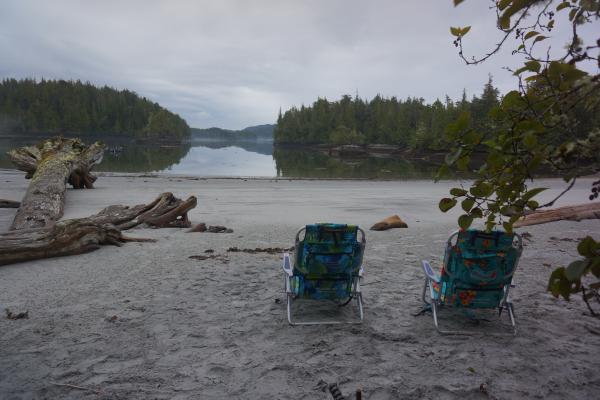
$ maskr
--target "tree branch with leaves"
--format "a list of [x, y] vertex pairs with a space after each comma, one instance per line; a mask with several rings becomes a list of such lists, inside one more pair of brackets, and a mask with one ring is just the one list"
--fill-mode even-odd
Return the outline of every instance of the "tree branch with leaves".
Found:
[[[470, 26], [449, 28], [460, 57], [468, 65], [476, 65], [487, 61], [504, 47], [513, 44], [512, 54], [523, 63], [517, 68], [506, 67], [515, 75], [516, 89], [505, 94], [499, 105], [490, 112], [491, 123], [483, 127], [474, 125], [469, 113], [463, 113], [446, 128], [445, 138], [451, 149], [439, 174], [451, 168], [474, 171], [477, 177], [470, 187], [458, 187], [450, 190], [450, 197], [443, 198], [438, 205], [444, 213], [459, 204], [464, 212], [458, 219], [459, 226], [465, 230], [477, 219], [483, 219], [488, 231], [500, 226], [511, 233], [514, 224], [526, 214], [551, 206], [572, 188], [578, 177], [598, 173], [600, 169], [600, 42], [598, 23], [600, 19], [600, 0], [545, 1], [535, 0], [500, 0], [491, 2], [497, 18], [497, 28], [501, 33], [501, 39], [483, 57], [465, 56], [465, 38], [471, 30]], [[582, 258], [573, 262], [569, 266], [556, 268], [551, 275], [547, 289], [556, 297], [561, 296], [568, 300], [572, 294], [580, 293], [591, 314], [598, 315], [590, 303], [600, 301], [600, 242], [589, 236], [580, 241], [578, 251]], [[536, 198], [547, 188], [535, 187], [535, 178], [540, 172], [552, 170], [564, 179], [566, 187], [555, 199], [542, 205]], [[561, 24], [568, 25], [570, 34], [566, 44], [552, 37], [552, 32]], [[473, 168], [472, 157], [475, 153], [484, 155], [484, 164]], [[593, 183], [589, 200], [596, 200], [600, 191], [598, 182]], [[554, 51], [552, 45], [563, 44], [562, 51]], [[456, 6], [463, 0], [454, 0]], [[588, 31], [586, 38], [581, 31]]]

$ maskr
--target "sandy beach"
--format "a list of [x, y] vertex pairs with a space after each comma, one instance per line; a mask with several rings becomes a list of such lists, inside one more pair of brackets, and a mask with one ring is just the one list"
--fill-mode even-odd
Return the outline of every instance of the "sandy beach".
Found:
[[[94, 190], [68, 190], [64, 218], [85, 217], [111, 204], [135, 204], [151, 202], [160, 192], [170, 191], [179, 197], [198, 196], [198, 206], [190, 213], [191, 222], [225, 226], [235, 231], [229, 234], [191, 233], [176, 229], [133, 229], [127, 235], [157, 239], [157, 243], [128, 243], [121, 247], [106, 246], [88, 254], [0, 266], [0, 399], [331, 399], [331, 394], [321, 391], [319, 382], [337, 383], [347, 397], [360, 388], [365, 399], [590, 399], [600, 394], [600, 320], [589, 317], [579, 296], [569, 302], [555, 299], [545, 290], [551, 269], [577, 258], [576, 239], [587, 235], [600, 236], [599, 221], [561, 222], [519, 229], [531, 234], [515, 276], [517, 286], [512, 293], [517, 319], [518, 336], [501, 337], [485, 333], [469, 337], [438, 335], [430, 315], [412, 316], [420, 309], [423, 278], [419, 260], [428, 259], [439, 266], [445, 240], [455, 228], [457, 213], [441, 214], [436, 205], [455, 182], [407, 181], [335, 181], [271, 179], [212, 179], [160, 176], [101, 174]], [[228, 248], [291, 247], [296, 229], [310, 222], [355, 223], [366, 229], [378, 220], [393, 214], [402, 216], [409, 228], [367, 233], [364, 282], [365, 321], [362, 325], [291, 327], [286, 320], [280, 254], [228, 252]], [[0, 198], [21, 200], [28, 183], [20, 171], [0, 170]], [[557, 205], [577, 204], [587, 201], [591, 179], [582, 179]], [[551, 188], [543, 197], [550, 198], [564, 187], [561, 179], [536, 181], [536, 185]], [[16, 210], [0, 208], [0, 232], [8, 229]], [[29, 319], [10, 320], [4, 317], [4, 309], [29, 312]], [[194, 255], [205, 255], [207, 250], [220, 257], [205, 260], [189, 259]], [[503, 327], [492, 323], [482, 330], [491, 333]]]

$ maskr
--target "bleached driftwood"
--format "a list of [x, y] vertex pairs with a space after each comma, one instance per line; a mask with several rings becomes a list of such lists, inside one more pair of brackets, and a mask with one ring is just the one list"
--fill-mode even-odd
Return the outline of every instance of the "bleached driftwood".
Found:
[[598, 201], [584, 204], [572, 206], [566, 206], [553, 209], [536, 211], [527, 215], [513, 224], [514, 228], [540, 224], [561, 220], [580, 221], [586, 219], [600, 219], [600, 202]]
[[131, 207], [119, 205], [110, 206], [90, 217], [53, 222], [46, 227], [15, 230], [0, 234], [0, 265], [8, 264], [58, 256], [79, 254], [95, 250], [102, 245], [119, 245], [123, 242], [132, 241], [154, 241], [150, 239], [135, 239], [124, 236], [121, 231], [143, 224], [153, 227], [187, 227], [191, 225], [186, 213], [197, 205], [197, 198], [193, 196], [184, 201], [177, 198], [171, 193], [163, 193], [154, 201], [146, 205], [142, 204]]

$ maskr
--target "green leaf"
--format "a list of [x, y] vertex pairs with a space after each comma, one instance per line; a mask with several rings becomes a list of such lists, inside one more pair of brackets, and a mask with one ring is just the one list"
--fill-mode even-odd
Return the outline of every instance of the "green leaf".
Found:
[[570, 6], [569, 2], [567, 1], [565, 1], [561, 3], [556, 7], [556, 11], [559, 11], [565, 8]]
[[534, 44], [538, 42], [542, 41], [548, 38], [547, 36], [539, 35], [541, 36], [537, 36], [534, 41]]
[[450, 31], [452, 35], [457, 37], [461, 36], [461, 29], [457, 27], [450, 27]]
[[529, 61], [525, 62], [525, 66], [527, 67], [527, 70], [538, 73], [542, 65], [537, 61], [532, 60], [534, 61]]
[[465, 0], [453, 0], [454, 4], [454, 6], [457, 6]]
[[524, 36], [524, 40], [526, 40], [537, 35], [539, 35], [539, 32], [535, 31], [531, 31], [529, 32]]
[[462, 209], [466, 212], [468, 212], [472, 209], [475, 202], [475, 200], [471, 198], [465, 198], [461, 203], [461, 205]]
[[456, 199], [448, 198], [442, 198], [439, 203], [439, 207], [442, 212], [446, 212], [452, 208], [457, 204], [457, 200]]
[[592, 237], [587, 236], [579, 242], [577, 249], [579, 254], [585, 257], [590, 257], [598, 256], [597, 251], [598, 245]]
[[458, 223], [459, 227], [465, 230], [469, 228], [472, 223], [473, 219], [473, 217], [469, 215], [463, 214], [458, 219]]
[[503, 10], [514, 0], [500, 0], [498, 4], [498, 9], [502, 11]]
[[470, 215], [474, 217], [475, 218], [483, 218], [483, 212], [481, 208], [477, 207], [470, 211]]
[[537, 146], [538, 142], [537, 137], [534, 132], [529, 132], [524, 135], [523, 139], [523, 143], [525, 147], [529, 150], [532, 150]]
[[535, 210], [539, 207], [539, 203], [538, 202], [534, 200], [531, 200], [526, 202], [527, 207], [531, 209], [531, 210]]
[[451, 165], [455, 163], [459, 158], [461, 155], [463, 150], [462, 148], [458, 148], [454, 153], [447, 154], [445, 157], [445, 161], [447, 165]]
[[531, 199], [535, 196], [543, 191], [547, 190], [547, 188], [533, 188], [535, 189], [528, 190], [522, 197], [523, 200], [527, 201]]
[[510, 234], [513, 230], [513, 224], [509, 222], [503, 222], [503, 224], [502, 224], [505, 231]]
[[462, 36], [464, 36], [470, 31], [471, 27], [472, 26], [466, 26], [461, 29], [460, 34]]
[[581, 280], [581, 278], [585, 271], [589, 263], [583, 260], [578, 260], [573, 262], [566, 268], [565, 273], [565, 277], [571, 282], [577, 282]]
[[451, 189], [450, 190], [450, 194], [454, 196], [459, 197], [466, 195], [468, 193], [467, 190], [460, 188], [453, 188]]

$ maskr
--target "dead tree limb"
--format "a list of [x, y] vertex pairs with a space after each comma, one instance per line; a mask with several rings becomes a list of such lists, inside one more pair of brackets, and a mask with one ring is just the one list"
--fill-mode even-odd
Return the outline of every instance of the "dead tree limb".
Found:
[[514, 228], [540, 224], [561, 220], [580, 221], [586, 219], [600, 219], [600, 202], [599, 201], [573, 206], [566, 206], [553, 209], [536, 211], [525, 216], [514, 224]]
[[1, 199], [0, 200], [0, 208], [17, 208], [20, 206], [20, 202], [11, 200]]
[[21, 229], [0, 234], [0, 265], [10, 264], [38, 259], [79, 254], [95, 250], [104, 245], [113, 245], [120, 246], [123, 242], [138, 241], [154, 241], [150, 239], [141, 239], [124, 236], [121, 231], [143, 224], [153, 227], [177, 227], [190, 225], [187, 212], [195, 207], [197, 203], [196, 197], [192, 196], [185, 201], [177, 198], [171, 193], [163, 193], [155, 200], [147, 205], [137, 205], [132, 207], [117, 205], [109, 206], [98, 213], [89, 217], [54, 222], [47, 226], [39, 228]]
[[30, 146], [12, 150], [8, 153], [13, 163], [21, 170], [27, 172], [26, 178], [30, 176], [31, 182], [14, 219], [10, 229], [14, 230], [44, 227], [50, 223], [57, 220], [63, 215], [66, 184], [70, 183], [75, 188], [93, 188], [93, 183], [97, 178], [90, 173], [93, 166], [101, 162], [104, 150], [104, 145], [98, 142], [88, 146], [84, 145], [79, 139], [67, 139], [60, 137], [55, 137], [40, 143], [36, 146]]

